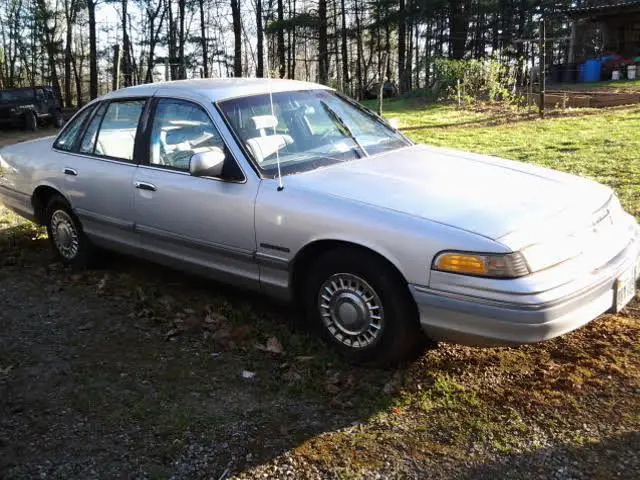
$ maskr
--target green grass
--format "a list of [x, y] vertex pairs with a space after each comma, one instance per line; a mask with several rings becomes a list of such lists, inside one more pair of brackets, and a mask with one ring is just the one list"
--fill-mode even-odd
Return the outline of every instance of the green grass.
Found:
[[616, 93], [627, 93], [640, 91], [640, 79], [629, 81], [630, 80], [611, 81], [611, 80], [587, 83], [565, 84], [557, 84], [549, 85], [549, 90], [567, 90], [578, 91], [601, 90]]
[[[464, 125], [472, 118], [481, 119], [482, 114], [458, 110], [451, 106], [427, 106], [412, 108], [399, 101], [397, 110], [391, 102], [385, 112], [388, 118], [399, 117], [401, 121], [400, 128], [411, 126], [404, 131], [409, 137], [418, 142], [482, 153], [528, 162], [590, 178], [610, 186], [615, 189], [627, 211], [640, 218], [640, 118], [640, 106], [591, 112], [588, 115], [513, 122], [491, 126], [481, 123], [477, 125]], [[432, 128], [439, 120], [447, 124], [454, 122], [459, 125], [448, 128]], [[420, 125], [425, 125], [424, 129], [414, 129]]]
[[[491, 117], [488, 113], [477, 111], [460, 109], [451, 104], [431, 103], [421, 97], [408, 97], [404, 98], [385, 99], [383, 105], [384, 116], [390, 119], [396, 119], [399, 127], [403, 129], [420, 128], [436, 128], [460, 125], [485, 121]], [[373, 100], [363, 102], [367, 107], [375, 111], [377, 103]]]

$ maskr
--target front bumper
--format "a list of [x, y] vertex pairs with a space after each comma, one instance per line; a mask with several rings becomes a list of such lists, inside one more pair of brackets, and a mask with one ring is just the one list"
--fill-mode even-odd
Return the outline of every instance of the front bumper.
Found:
[[[500, 301], [436, 290], [416, 285], [410, 285], [411, 292], [418, 306], [422, 328], [431, 339], [473, 346], [502, 346], [541, 342], [564, 334], [581, 327], [613, 308], [616, 281], [622, 273], [640, 262], [640, 240], [637, 238], [618, 255], [598, 270], [594, 281], [587, 286], [553, 300], [538, 304], [520, 303], [516, 294], [512, 301]], [[640, 273], [640, 266], [635, 270]]]

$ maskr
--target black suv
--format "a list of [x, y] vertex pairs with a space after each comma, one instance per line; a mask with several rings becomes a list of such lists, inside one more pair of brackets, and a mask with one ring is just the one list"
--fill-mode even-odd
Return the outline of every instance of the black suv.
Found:
[[33, 87], [6, 89], [0, 90], [0, 124], [8, 123], [21, 126], [30, 131], [36, 131], [39, 123], [46, 121], [51, 122], [56, 128], [60, 128], [64, 123], [60, 100], [52, 88], [47, 86], [41, 86], [37, 87]]

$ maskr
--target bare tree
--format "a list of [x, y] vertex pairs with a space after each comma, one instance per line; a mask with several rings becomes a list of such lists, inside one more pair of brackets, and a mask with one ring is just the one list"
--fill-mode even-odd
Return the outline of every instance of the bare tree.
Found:
[[208, 42], [206, 28], [207, 25], [205, 19], [205, 0], [198, 0], [200, 17], [201, 38], [200, 39], [202, 54], [203, 74], [204, 78], [208, 78], [209, 76]]
[[327, 22], [327, 0], [319, 0], [318, 5], [318, 80], [320, 84], [328, 84], [328, 72], [329, 66]]
[[232, 17], [234, 37], [234, 63], [233, 73], [235, 77], [242, 77], [242, 21], [239, 0], [231, 0]]

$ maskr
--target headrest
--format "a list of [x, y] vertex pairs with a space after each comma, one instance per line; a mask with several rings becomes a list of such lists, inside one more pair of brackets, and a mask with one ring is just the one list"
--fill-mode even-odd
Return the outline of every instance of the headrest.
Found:
[[272, 115], [260, 115], [251, 117], [252, 122], [253, 121], [255, 129], [259, 130], [271, 128], [271, 129], [275, 128], [278, 124], [278, 120], [276, 116]]

